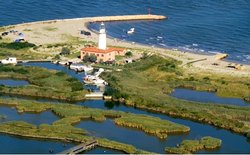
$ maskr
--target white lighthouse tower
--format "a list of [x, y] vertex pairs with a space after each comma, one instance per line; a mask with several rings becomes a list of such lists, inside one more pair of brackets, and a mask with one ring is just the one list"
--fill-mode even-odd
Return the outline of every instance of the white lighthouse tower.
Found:
[[100, 26], [99, 34], [99, 38], [98, 47], [99, 49], [106, 50], [106, 32], [104, 23], [102, 22]]

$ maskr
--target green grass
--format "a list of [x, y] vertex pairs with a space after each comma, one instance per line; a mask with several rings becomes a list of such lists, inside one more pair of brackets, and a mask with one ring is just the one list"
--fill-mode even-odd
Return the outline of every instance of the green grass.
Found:
[[7, 57], [15, 57], [19, 60], [28, 60], [39, 59], [43, 59], [48, 56], [43, 54], [32, 52], [31, 50], [32, 48], [36, 48], [39, 47], [34, 44], [26, 42], [15, 43], [10, 40], [6, 38], [2, 38], [4, 39], [0, 40], [0, 59], [4, 59]]
[[201, 140], [186, 140], [182, 141], [182, 143], [176, 147], [166, 147], [166, 149], [165, 149], [167, 153], [178, 154], [190, 154], [204, 149], [207, 150], [215, 149], [221, 146], [222, 141], [219, 139], [208, 136], [206, 137], [201, 138]]
[[24, 95], [26, 96], [41, 97], [72, 101], [77, 100], [83, 100], [87, 91], [83, 89], [82, 83], [64, 73], [58, 71], [45, 69], [44, 68], [24, 66], [13, 66], [5, 65], [0, 67], [0, 78], [20, 79], [27, 80], [30, 84], [30, 85], [19, 87], [14, 87], [0, 86], [0, 93], [11, 94]]
[[170, 59], [165, 59], [155, 55], [141, 60], [134, 63], [125, 65], [121, 72], [117, 72], [113, 71], [112, 73], [107, 72], [101, 75], [110, 85], [111, 88], [106, 91], [105, 94], [111, 95], [115, 98], [125, 98], [126, 100], [125, 104], [139, 108], [162, 113], [172, 116], [184, 118], [206, 123], [219, 127], [233, 131], [238, 133], [245, 134], [250, 131], [250, 126], [246, 122], [250, 121], [250, 107], [243, 107], [215, 104], [207, 104], [182, 100], [174, 98], [169, 95], [175, 88], [182, 87], [205, 91], [216, 91], [217, 94], [222, 96], [243, 98], [249, 96], [250, 92], [249, 85], [250, 78], [241, 78], [222, 75], [218, 75], [204, 72], [196, 73], [190, 73], [188, 70], [178, 67], [180, 63]]

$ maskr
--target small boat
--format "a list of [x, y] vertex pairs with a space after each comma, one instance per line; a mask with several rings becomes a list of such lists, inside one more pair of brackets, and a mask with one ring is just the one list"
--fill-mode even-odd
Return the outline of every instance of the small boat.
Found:
[[93, 70], [93, 67], [89, 66], [84, 66], [84, 70], [85, 72], [89, 72]]
[[92, 75], [88, 75], [84, 77], [83, 81], [85, 84], [89, 84], [102, 85], [107, 85], [108, 83], [102, 79], [96, 76]]
[[93, 70], [93, 67], [89, 66], [87, 66], [80, 64], [72, 63], [69, 68], [76, 71], [83, 71], [88, 72]]
[[135, 28], [129, 28], [131, 29], [127, 31], [127, 34], [133, 34], [135, 32]]
[[99, 76], [103, 71], [104, 73], [104, 69], [103, 68], [99, 68], [99, 70], [93, 74], [97, 77], [99, 77]]

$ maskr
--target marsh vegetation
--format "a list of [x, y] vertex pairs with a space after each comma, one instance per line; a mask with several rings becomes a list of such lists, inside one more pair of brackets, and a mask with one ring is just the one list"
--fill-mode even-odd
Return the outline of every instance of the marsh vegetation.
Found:
[[181, 142], [181, 144], [176, 147], [168, 147], [165, 149], [167, 153], [178, 154], [190, 154], [198, 151], [201, 150], [205, 149], [206, 150], [212, 150], [220, 147], [222, 143], [223, 142], [219, 139], [213, 137], [207, 136], [205, 137], [203, 137], [199, 140], [185, 140]]
[[114, 71], [111, 73], [106, 73], [101, 76], [110, 84], [110, 88], [106, 92], [107, 95], [111, 95], [117, 99], [121, 98], [125, 99], [125, 104], [136, 107], [166, 114], [172, 116], [179, 117], [210, 124], [214, 126], [230, 130], [244, 135], [250, 131], [250, 127], [248, 123], [250, 119], [250, 108], [217, 104], [204, 104], [196, 102], [181, 100], [170, 96], [170, 93], [176, 88], [181, 87], [205, 91], [214, 91], [219, 96], [245, 98], [249, 96], [250, 92], [249, 84], [250, 78], [241, 78], [223, 75], [220, 75], [203, 72], [195, 74], [194, 73], [190, 73], [185, 69], [178, 66], [179, 62], [172, 59], [166, 59], [156, 55], [154, 55], [140, 60], [134, 63], [125, 65], [122, 69], [122, 71]]
[[20, 95], [36, 97], [40, 97], [71, 101], [78, 100], [83, 100], [87, 91], [83, 89], [83, 86], [81, 82], [74, 78], [73, 78], [62, 72], [37, 67], [23, 66], [13, 66], [9, 65], [5, 66], [1, 65], [0, 68], [0, 78], [5, 79], [7, 78], [12, 79], [17, 79], [29, 81], [30, 85], [23, 86], [17, 87], [11, 87], [0, 85], [0, 92], [6, 94]]

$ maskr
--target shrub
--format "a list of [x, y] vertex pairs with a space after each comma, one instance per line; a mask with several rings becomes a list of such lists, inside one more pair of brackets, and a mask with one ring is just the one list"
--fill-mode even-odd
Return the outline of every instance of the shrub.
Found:
[[210, 80], [210, 78], [206, 76], [207, 77], [202, 78], [205, 80]]
[[162, 71], [171, 72], [175, 72], [177, 67], [173, 62], [165, 62], [167, 63], [158, 66], [158, 69]]
[[117, 99], [122, 98], [127, 99], [128, 97], [128, 95], [120, 92], [119, 90], [111, 87], [107, 87], [104, 93], [104, 95], [109, 96], [111, 96]]
[[75, 78], [71, 77], [66, 80], [69, 82], [76, 82], [77, 80], [77, 82], [79, 81]]
[[196, 79], [192, 76], [187, 80], [192, 81], [194, 81]]
[[240, 122], [236, 122], [235, 126], [239, 128], [242, 128], [244, 125], [244, 123]]
[[222, 82], [221, 80], [221, 84], [225, 84], [227, 83], [223, 80]]
[[248, 138], [250, 138], [250, 132], [248, 132], [247, 135]]
[[60, 59], [60, 55], [56, 55], [54, 58], [57, 60]]
[[78, 82], [72, 82], [71, 85], [72, 91], [79, 91], [83, 90], [83, 85], [77, 81]]
[[127, 57], [131, 57], [133, 55], [131, 51], [129, 51], [125, 53], [126, 58]]
[[58, 76], [62, 76], [67, 75], [63, 72], [57, 72], [56, 75]]
[[146, 59], [148, 56], [149, 55], [145, 52], [144, 51], [141, 58], [144, 59]]
[[63, 47], [60, 53], [60, 55], [69, 55], [70, 53], [70, 49], [69, 49], [65, 47]]

